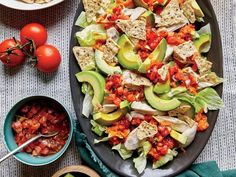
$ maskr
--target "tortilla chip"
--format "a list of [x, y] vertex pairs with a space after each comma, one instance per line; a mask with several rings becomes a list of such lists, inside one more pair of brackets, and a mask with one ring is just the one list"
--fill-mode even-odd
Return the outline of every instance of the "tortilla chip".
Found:
[[196, 19], [194, 11], [193, 7], [192, 9], [191, 1], [188, 0], [186, 1], [181, 5], [181, 9], [182, 9], [185, 16], [186, 16], [190, 23], [195, 23]]
[[171, 0], [161, 13], [161, 15], [160, 13], [161, 19], [159, 23], [158, 22], [158, 27], [167, 27], [182, 23], [185, 23], [186, 19], [186, 18], [183, 14], [180, 8], [178, 0]]
[[188, 58], [192, 56], [197, 52], [196, 48], [193, 43], [192, 41], [188, 41], [184, 43], [174, 47], [174, 55], [175, 59], [179, 60], [182, 63], [186, 63]]
[[131, 37], [142, 40], [146, 40], [146, 21], [142, 20], [133, 20], [135, 21], [127, 20], [117, 20], [116, 23], [118, 27], [130, 37]]
[[110, 38], [108, 39], [107, 39], [106, 43], [103, 47], [102, 45], [103, 55], [103, 59], [109, 64], [116, 64], [118, 63], [118, 59], [114, 56], [118, 53], [119, 49], [119, 46]]
[[157, 126], [149, 123], [145, 121], [143, 121], [139, 126], [137, 130], [137, 136], [139, 140], [142, 140], [149, 137], [153, 137], [157, 132]]
[[82, 0], [84, 7], [86, 15], [87, 21], [89, 23], [90, 23], [95, 20], [96, 20], [96, 17], [97, 13], [101, 7], [101, 0]]
[[94, 57], [95, 56], [94, 51], [92, 47], [82, 47], [77, 46], [73, 47], [73, 52], [78, 63], [82, 71], [83, 70], [91, 70], [95, 68], [95, 64]]
[[197, 65], [200, 75], [201, 76], [209, 72], [210, 72], [212, 66], [212, 62], [208, 61], [207, 59], [203, 57], [199, 54], [195, 57], [195, 61]]
[[194, 126], [196, 122], [194, 120], [189, 117], [185, 115], [182, 115], [178, 117], [180, 120], [184, 121], [191, 127], [193, 127]]
[[187, 111], [191, 109], [191, 106], [189, 105], [183, 105], [181, 106], [180, 106], [177, 108], [173, 110], [169, 111], [168, 110], [168, 115], [172, 117], [179, 117], [180, 115], [184, 115]]

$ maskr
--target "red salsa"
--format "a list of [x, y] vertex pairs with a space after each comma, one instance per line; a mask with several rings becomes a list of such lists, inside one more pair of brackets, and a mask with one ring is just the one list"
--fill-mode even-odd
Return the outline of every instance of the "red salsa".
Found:
[[33, 142], [21, 151], [34, 155], [32, 156], [45, 156], [56, 153], [62, 149], [66, 142], [68, 138], [69, 134], [69, 122], [67, 116], [67, 114], [63, 111], [59, 105], [48, 103], [41, 101], [36, 102], [32, 102], [23, 106], [16, 114], [16, 118], [12, 125], [15, 135], [15, 139], [18, 146], [19, 146], [28, 140], [40, 133], [45, 134], [53, 133], [54, 132], [59, 132], [56, 136], [48, 138], [41, 138]]

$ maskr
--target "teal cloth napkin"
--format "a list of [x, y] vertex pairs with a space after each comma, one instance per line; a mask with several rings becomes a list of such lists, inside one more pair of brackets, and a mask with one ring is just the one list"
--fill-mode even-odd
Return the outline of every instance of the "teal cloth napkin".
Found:
[[[88, 143], [85, 134], [81, 133], [80, 130], [79, 126], [77, 124], [77, 129], [75, 130], [75, 134], [76, 144], [78, 148], [78, 150], [80, 154], [81, 159], [85, 161], [88, 165], [98, 172], [102, 177], [118, 177], [118, 175], [117, 175], [111, 171], [108, 167], [106, 167], [93, 151], [91, 147]], [[220, 171], [219, 167], [215, 161], [211, 161], [207, 162], [196, 164], [191, 165], [188, 169], [176, 177], [236, 177], [236, 169], [234, 170]]]

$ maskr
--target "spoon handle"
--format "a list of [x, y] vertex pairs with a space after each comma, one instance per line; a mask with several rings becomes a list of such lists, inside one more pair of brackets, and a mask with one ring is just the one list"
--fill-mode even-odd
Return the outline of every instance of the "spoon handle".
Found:
[[0, 164], [2, 162], [12, 155], [13, 155], [19, 151], [23, 148], [25, 147], [34, 141], [42, 136], [41, 134], [38, 135], [30, 139], [15, 149], [7, 154], [7, 155], [0, 159]]

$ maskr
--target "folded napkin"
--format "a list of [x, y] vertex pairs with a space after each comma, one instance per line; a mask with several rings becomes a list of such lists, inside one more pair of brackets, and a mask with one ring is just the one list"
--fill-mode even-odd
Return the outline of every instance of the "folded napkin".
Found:
[[[119, 177], [119, 176], [112, 172], [109, 168], [105, 166], [102, 162], [93, 151], [91, 147], [88, 143], [85, 134], [81, 133], [80, 130], [79, 126], [77, 125], [75, 132], [76, 145], [77, 145], [80, 155], [81, 159], [85, 161], [88, 165], [96, 171], [103, 177]], [[234, 170], [220, 171], [219, 167], [215, 161], [211, 161], [207, 162], [196, 164], [191, 165], [188, 169], [176, 177], [236, 177], [236, 169]]]

